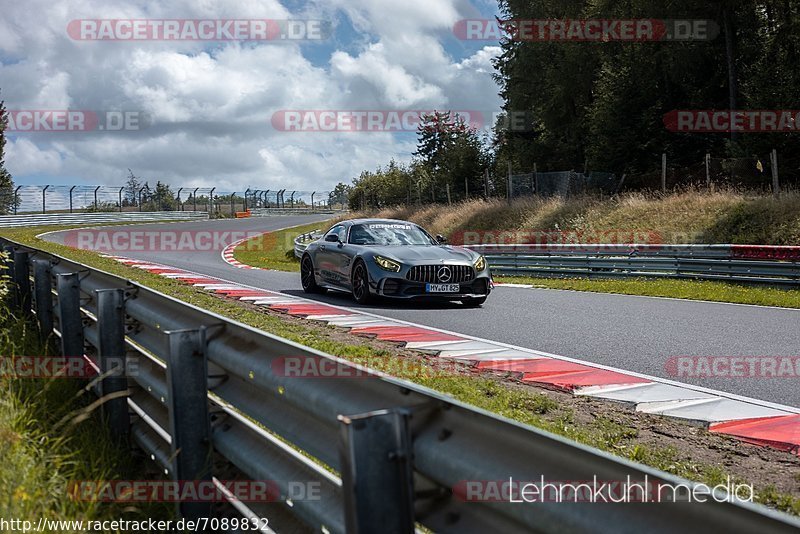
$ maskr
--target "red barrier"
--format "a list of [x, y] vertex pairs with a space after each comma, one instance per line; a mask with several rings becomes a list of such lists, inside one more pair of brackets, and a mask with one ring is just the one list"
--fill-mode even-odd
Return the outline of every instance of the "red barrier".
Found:
[[732, 245], [731, 250], [732, 258], [737, 259], [783, 260], [786, 261], [800, 261], [800, 246], [772, 246], [750, 245]]

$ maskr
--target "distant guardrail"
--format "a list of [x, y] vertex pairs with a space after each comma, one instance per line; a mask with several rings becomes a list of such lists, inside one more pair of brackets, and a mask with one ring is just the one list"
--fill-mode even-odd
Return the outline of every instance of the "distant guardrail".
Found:
[[305, 208], [254, 208], [250, 210], [252, 217], [265, 217], [287, 215], [298, 215], [321, 214], [338, 214], [345, 213], [341, 210], [325, 208], [312, 208], [309, 207]]
[[0, 227], [22, 227], [56, 225], [67, 225], [124, 222], [144, 222], [178, 220], [200, 220], [209, 218], [208, 212], [180, 211], [168, 211], [164, 212], [120, 212], [78, 213], [56, 213], [0, 216]]
[[717, 244], [675, 245], [629, 245], [611, 244], [603, 245], [520, 244], [516, 245], [469, 245], [465, 246], [485, 255], [493, 272], [498, 274], [549, 277], [619, 278], [637, 277], [712, 280], [794, 286], [800, 285], [800, 247]]
[[294, 239], [294, 254], [296, 258], [300, 259], [303, 253], [306, 249], [309, 243], [321, 237], [320, 230], [314, 230], [314, 231], [302, 234], [298, 236]]
[[[223, 493], [237, 513], [249, 518], [289, 518], [316, 532], [379, 532], [413, 534], [417, 525], [435, 532], [668, 532], [706, 530], [734, 533], [796, 533], [800, 520], [755, 504], [739, 502], [715, 487], [713, 494], [691, 482], [472, 407], [408, 381], [392, 378], [259, 330], [86, 265], [0, 238], [0, 243], [12, 259], [4, 264], [14, 282], [9, 296], [20, 311], [35, 314], [43, 337], [58, 336], [63, 356], [87, 359], [101, 372], [94, 391], [103, 396], [102, 413], [118, 440], [136, 444], [174, 480], [213, 482], [224, 472], [228, 480], [270, 481], [278, 490], [273, 503], [245, 503]], [[678, 489], [677, 502], [604, 504], [555, 499], [521, 502], [521, 485], [543, 483], [592, 484], [641, 484], [641, 495], [662, 495], [659, 483]], [[286, 357], [316, 362], [320, 369], [339, 369], [335, 377], [306, 380], [286, 372]], [[178, 512], [186, 518], [210, 517], [214, 512], [210, 502], [179, 502]], [[313, 488], [313, 493], [297, 496], [292, 490], [299, 483]], [[697, 487], [701, 498], [685, 499]]]

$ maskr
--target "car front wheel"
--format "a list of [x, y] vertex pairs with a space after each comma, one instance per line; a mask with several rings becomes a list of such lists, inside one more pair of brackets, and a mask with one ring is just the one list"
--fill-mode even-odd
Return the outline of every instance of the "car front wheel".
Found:
[[360, 304], [367, 304], [373, 301], [372, 295], [369, 290], [368, 274], [363, 261], [359, 261], [354, 267], [352, 277], [352, 293], [355, 300]]
[[301, 264], [301, 281], [304, 292], [309, 293], [325, 293], [325, 288], [320, 287], [316, 282], [314, 271], [313, 263], [310, 256], [307, 255], [303, 257]]

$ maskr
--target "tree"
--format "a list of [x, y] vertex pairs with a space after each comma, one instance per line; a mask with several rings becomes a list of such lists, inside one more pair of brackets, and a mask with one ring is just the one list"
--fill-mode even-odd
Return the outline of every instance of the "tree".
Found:
[[5, 134], [5, 130], [7, 126], [7, 113], [3, 101], [0, 101], [0, 214], [7, 214], [14, 210], [15, 206], [14, 189], [14, 183], [11, 175], [6, 169], [4, 163], [4, 150], [6, 142]]
[[339, 204], [343, 206], [348, 201], [348, 197], [352, 187], [346, 184], [339, 182], [331, 193], [330, 200], [332, 204]]
[[174, 211], [177, 206], [177, 201], [173, 192], [168, 184], [157, 181], [155, 192], [154, 192], [151, 199], [154, 211]]
[[134, 174], [130, 168], [129, 169], [128, 179], [125, 184], [124, 191], [123, 206], [138, 206], [138, 193], [142, 185], [138, 178]]
[[433, 201], [443, 198], [442, 189], [449, 187], [451, 194], [467, 198], [469, 191], [475, 192], [482, 189], [481, 185], [484, 169], [488, 167], [489, 157], [482, 141], [475, 130], [469, 127], [461, 116], [452, 114], [448, 111], [423, 115], [418, 130], [417, 150], [413, 153], [417, 158], [417, 162], [427, 168], [431, 195]]

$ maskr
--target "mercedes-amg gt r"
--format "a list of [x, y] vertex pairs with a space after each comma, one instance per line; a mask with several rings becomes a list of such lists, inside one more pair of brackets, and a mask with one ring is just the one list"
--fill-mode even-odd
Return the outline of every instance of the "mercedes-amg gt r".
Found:
[[478, 253], [462, 247], [448, 245], [442, 236], [433, 237], [420, 226], [406, 221], [382, 219], [358, 219], [337, 223], [316, 241], [309, 244], [301, 259], [301, 279], [304, 292], [317, 293], [330, 289], [350, 291], [357, 302], [365, 305], [377, 297], [405, 299], [432, 299], [460, 301], [467, 306], [481, 306], [493, 288], [490, 270], [486, 259]]

